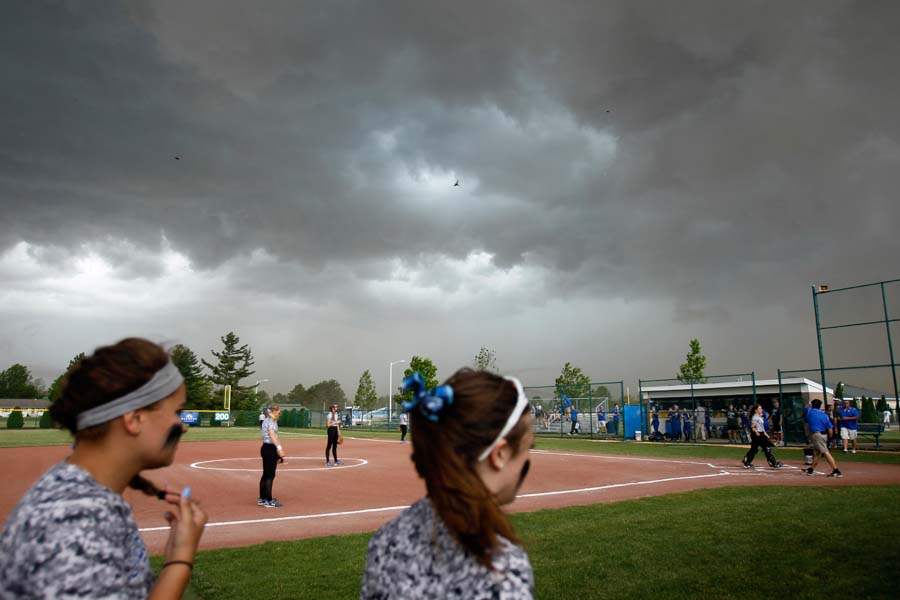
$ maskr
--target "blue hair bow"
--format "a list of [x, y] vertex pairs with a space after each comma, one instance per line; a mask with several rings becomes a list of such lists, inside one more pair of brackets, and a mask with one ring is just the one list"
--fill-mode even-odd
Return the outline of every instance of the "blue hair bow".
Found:
[[430, 390], [426, 388], [425, 382], [420, 372], [414, 372], [403, 380], [403, 390], [412, 392], [412, 399], [402, 404], [404, 412], [408, 412], [418, 406], [420, 412], [430, 421], [437, 422], [442, 411], [453, 403], [454, 397], [453, 389], [448, 385], [442, 385]]

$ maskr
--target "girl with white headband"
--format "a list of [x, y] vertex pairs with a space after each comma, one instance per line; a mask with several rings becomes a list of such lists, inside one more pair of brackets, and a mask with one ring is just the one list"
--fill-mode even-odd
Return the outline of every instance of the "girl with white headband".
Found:
[[[130, 338], [95, 351], [68, 374], [60, 398], [50, 408], [52, 418], [76, 437], [73, 453], [42, 476], [12, 511], [0, 536], [0, 599], [65, 598], [180, 599], [189, 581], [195, 555], [207, 516], [190, 494], [190, 490], [160, 489], [139, 475], [141, 471], [171, 465], [183, 428], [179, 414], [186, 400], [183, 378], [163, 348], [144, 339]], [[121, 494], [129, 486], [173, 505], [164, 515], [170, 526], [164, 565], [157, 580], [153, 580], [147, 553], [131, 511]]]
[[520, 383], [515, 378], [504, 378], [488, 372], [461, 369], [440, 387], [426, 391], [422, 377], [417, 372], [403, 381], [405, 389], [412, 392], [412, 399], [403, 404], [411, 419], [413, 459], [418, 474], [425, 480], [427, 495], [379, 530], [370, 540], [360, 598], [365, 599], [411, 598], [500, 599], [530, 599], [533, 595], [533, 572], [529, 561], [501, 507], [513, 501], [529, 469], [529, 452], [534, 442], [533, 418]]

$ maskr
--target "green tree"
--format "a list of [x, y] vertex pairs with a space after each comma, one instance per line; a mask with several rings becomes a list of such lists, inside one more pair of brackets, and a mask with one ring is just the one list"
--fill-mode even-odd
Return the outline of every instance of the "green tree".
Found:
[[24, 420], [23, 415], [19, 407], [14, 407], [14, 409], [10, 414], [7, 420], [7, 424], [6, 425], [7, 429], [22, 429], [24, 426]]
[[844, 385], [840, 380], [835, 387], [834, 392], [834, 397], [838, 399], [844, 399]]
[[39, 428], [46, 429], [53, 427], [53, 421], [49, 410], [44, 410], [41, 414], [39, 421]]
[[686, 362], [680, 366], [677, 378], [684, 383], [701, 383], [705, 381], [704, 377], [704, 373], [707, 363], [707, 358], [702, 354], [700, 344], [698, 339], [692, 339], [690, 342], [690, 350], [686, 357]]
[[[426, 387], [430, 389], [438, 386], [437, 367], [430, 358], [422, 357], [416, 355], [411, 358], [408, 366], [404, 372], [404, 379], [415, 372], [419, 372], [425, 381]], [[402, 393], [402, 382], [398, 394], [402, 401], [409, 401], [411, 398], [411, 392]]]
[[0, 398], [10, 399], [42, 398], [45, 393], [33, 378], [28, 368], [21, 364], [17, 363], [12, 365], [4, 371], [0, 372]]
[[307, 398], [307, 391], [302, 383], [298, 383], [287, 393], [287, 401], [292, 404], [296, 404], [305, 405]]
[[69, 362], [65, 372], [60, 375], [54, 380], [49, 389], [47, 395], [48, 399], [51, 403], [56, 401], [61, 396], [62, 388], [66, 376], [77, 367], [80, 362], [85, 358], [85, 354], [82, 352], [74, 356]]
[[492, 349], [491, 349], [483, 345], [473, 360], [473, 367], [477, 370], [482, 370], [496, 373], [498, 371], [496, 363], [496, 352]]
[[306, 399], [307, 405], [317, 410], [325, 410], [332, 404], [336, 404], [340, 407], [347, 405], [347, 398], [339, 383], [333, 379], [318, 382], [306, 390]]
[[354, 405], [362, 410], [369, 411], [374, 409], [378, 400], [378, 396], [373, 379], [369, 370], [365, 370], [360, 377], [354, 400]]
[[257, 406], [251, 387], [241, 386], [240, 382], [256, 372], [249, 369], [254, 363], [251, 350], [247, 344], [240, 345], [240, 338], [233, 332], [229, 332], [221, 338], [223, 349], [220, 353], [211, 349], [211, 353], [217, 360], [215, 365], [201, 358], [201, 362], [210, 370], [210, 380], [221, 388], [227, 385], [231, 385], [232, 395], [232, 408], [236, 410], [255, 410]]
[[186, 396], [186, 407], [197, 409], [213, 409], [217, 408], [215, 399], [212, 394], [212, 384], [203, 372], [200, 361], [194, 352], [184, 345], [178, 344], [171, 349], [170, 354], [172, 362], [178, 368], [185, 380]]
[[611, 399], [610, 393], [608, 389], [605, 385], [599, 385], [593, 390], [592, 395], [595, 400], [599, 401], [605, 399]]
[[879, 414], [883, 414], [884, 410], [888, 410], [888, 406], [885, 395], [883, 395], [877, 400], [876, 407], [876, 412]]
[[288, 403], [288, 399], [287, 395], [281, 392], [277, 392], [272, 395], [272, 401], [274, 404], [283, 405]]
[[556, 398], [560, 399], [564, 396], [571, 398], [587, 397], [591, 392], [590, 377], [583, 373], [581, 369], [566, 362], [559, 377], [555, 379], [555, 388]]
[[860, 418], [860, 422], [867, 423], [874, 423], [878, 421], [877, 414], [875, 410], [875, 405], [872, 398], [866, 397], [862, 397], [862, 406]]

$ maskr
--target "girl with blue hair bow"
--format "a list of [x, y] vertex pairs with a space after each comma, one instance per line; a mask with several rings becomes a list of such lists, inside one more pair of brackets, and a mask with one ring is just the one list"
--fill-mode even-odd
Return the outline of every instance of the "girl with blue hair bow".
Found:
[[463, 368], [435, 390], [427, 390], [418, 372], [404, 380], [404, 386], [412, 396], [403, 406], [410, 416], [414, 466], [426, 483], [427, 494], [376, 533], [370, 542], [360, 598], [366, 599], [405, 598], [505, 598], [528, 599], [533, 597], [533, 572], [527, 556], [501, 507], [513, 501], [530, 467], [529, 453], [534, 441], [533, 418], [519, 380]]

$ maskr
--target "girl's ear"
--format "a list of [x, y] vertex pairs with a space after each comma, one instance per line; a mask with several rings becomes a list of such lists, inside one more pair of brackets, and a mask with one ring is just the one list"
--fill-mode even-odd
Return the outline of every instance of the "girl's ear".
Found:
[[121, 417], [126, 432], [132, 435], [137, 435], [140, 433], [142, 425], [142, 411], [129, 411]]

